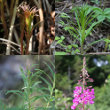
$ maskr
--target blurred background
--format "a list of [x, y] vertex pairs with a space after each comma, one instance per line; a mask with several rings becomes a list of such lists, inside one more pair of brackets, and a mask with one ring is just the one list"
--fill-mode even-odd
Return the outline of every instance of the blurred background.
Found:
[[[34, 73], [35, 69], [39, 69], [45, 71], [45, 73], [51, 76], [49, 69], [44, 63], [45, 62], [50, 66], [53, 71], [54, 69], [52, 65], [52, 62], [54, 66], [54, 56], [50, 55], [41, 55], [43, 56], [36, 55], [26, 56], [21, 56], [17, 55], [19, 56], [0, 56], [0, 110], [25, 110], [19, 107], [23, 104], [22, 99], [17, 96], [18, 95], [10, 94], [6, 95], [6, 92], [9, 90], [20, 90], [22, 89], [24, 84], [23, 85], [23, 80], [21, 74], [22, 74], [21, 69], [22, 68], [25, 72], [27, 69]], [[40, 106], [44, 104], [42, 100], [41, 100], [35, 102], [35, 104], [38, 106]], [[44, 83], [39, 86], [41, 87], [46, 87], [46, 84]], [[47, 75], [42, 75], [47, 81], [49, 79], [45, 76]], [[40, 80], [39, 79], [35, 77], [34, 79], [36, 82]], [[42, 101], [42, 104], [41, 102]], [[4, 109], [5, 108], [7, 109]]]
[[[77, 83], [80, 78], [81, 70], [83, 66], [83, 56], [56, 56], [55, 60], [56, 74], [56, 88], [55, 93], [56, 103], [55, 105], [57, 110], [71, 110], [71, 108], [73, 97], [73, 91], [75, 86], [77, 86]], [[87, 84], [92, 86], [95, 90], [95, 102], [94, 104], [89, 106], [89, 109], [92, 110], [110, 110], [110, 74], [110, 55], [106, 56], [107, 55], [100, 56], [102, 55], [92, 56], [94, 55], [90, 56], [86, 56], [86, 68], [91, 79], [92, 77], [94, 81], [94, 82]], [[78, 110], [77, 108], [76, 110]]]

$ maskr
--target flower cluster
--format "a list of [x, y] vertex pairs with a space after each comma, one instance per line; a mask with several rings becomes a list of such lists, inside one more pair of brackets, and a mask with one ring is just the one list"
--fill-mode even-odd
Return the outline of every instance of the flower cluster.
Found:
[[76, 86], [74, 92], [73, 90], [74, 94], [73, 105], [71, 107], [72, 110], [76, 109], [76, 107], [80, 104], [85, 104], [85, 105], [89, 104], [93, 104], [94, 103], [93, 99], [95, 98], [94, 93], [94, 89], [88, 88], [88, 87], [83, 90], [84, 89], [80, 86]]
[[94, 103], [93, 99], [95, 98], [94, 93], [94, 89], [92, 89], [92, 86], [86, 87], [84, 86], [87, 85], [87, 82], [93, 82], [93, 79], [88, 77], [90, 76], [89, 75], [86, 69], [86, 59], [84, 56], [83, 61], [83, 65], [82, 74], [80, 75], [81, 79], [79, 81], [78, 79], [78, 84], [81, 84], [83, 86], [76, 86], [74, 92], [73, 90], [74, 95], [73, 104], [71, 107], [72, 110], [77, 109], [75, 108], [79, 105], [82, 105], [82, 109], [80, 106], [79, 108], [80, 110], [84, 110], [84, 106], [88, 104], [93, 104]]
[[31, 24], [33, 20], [34, 16], [38, 16], [38, 11], [36, 7], [35, 6], [31, 8], [30, 7], [27, 3], [28, 2], [23, 2], [19, 5], [18, 9], [19, 15], [20, 15], [25, 19], [25, 23], [27, 28], [27, 32], [28, 30], [30, 32], [32, 28], [31, 25]]
[[22, 9], [24, 12], [26, 14], [32, 16], [30, 15], [34, 16], [38, 16], [36, 13], [38, 12], [37, 8], [35, 6], [31, 8], [30, 7], [27, 3], [28, 2], [23, 2], [19, 5], [18, 10]]

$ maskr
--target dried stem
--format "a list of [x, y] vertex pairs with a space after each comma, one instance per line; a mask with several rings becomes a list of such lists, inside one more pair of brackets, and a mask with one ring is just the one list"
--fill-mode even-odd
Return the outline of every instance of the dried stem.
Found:
[[6, 42], [14, 45], [20, 47], [20, 45], [8, 40], [1, 38], [0, 37], [0, 41]]
[[24, 34], [24, 30], [25, 24], [24, 23], [24, 19], [23, 19], [22, 23], [21, 27], [22, 25], [21, 30], [20, 40], [21, 42], [21, 50], [20, 48], [21, 52], [21, 56], [22, 55], [24, 54], [23, 49], [23, 42]]
[[43, 48], [43, 40], [44, 26], [44, 22], [41, 21], [44, 21], [43, 12], [42, 7], [41, 0], [39, 2], [40, 6], [39, 10], [40, 22], [42, 22], [39, 28], [39, 33], [40, 31], [39, 36], [39, 45], [38, 54], [41, 54], [41, 52]]
[[16, 0], [11, 0], [10, 8], [9, 12], [10, 10], [10, 23], [13, 15], [13, 9], [15, 1]]
[[45, 0], [47, 8], [48, 8], [49, 13], [51, 13], [52, 12], [51, 7], [51, 5], [50, 5], [48, 0]]
[[[10, 28], [8, 39], [10, 42], [12, 39], [13, 29], [16, 16], [17, 8], [17, 7], [19, 0], [16, 0], [15, 6], [14, 9], [12, 18]], [[10, 49], [10, 43], [8, 42], [6, 50], [6, 55], [10, 55], [11, 50]]]
[[39, 15], [41, 24], [39, 28], [39, 43], [38, 54], [41, 54], [43, 50], [43, 40], [44, 26], [44, 21], [43, 23], [44, 19], [42, 5], [42, 4], [41, 0], [35, 1], [37, 0], [34, 0], [35, 3], [39, 9]]
[[[13, 32], [14, 30], [14, 35], [17, 43], [20, 44], [19, 38], [17, 32], [15, 28], [14, 28]], [[11, 15], [10, 15], [9, 8], [7, 2], [7, 0], [6, 1], [6, 7], [7, 15], [9, 16], [13, 16]], [[7, 36], [8, 36], [8, 35], [7, 34]]]

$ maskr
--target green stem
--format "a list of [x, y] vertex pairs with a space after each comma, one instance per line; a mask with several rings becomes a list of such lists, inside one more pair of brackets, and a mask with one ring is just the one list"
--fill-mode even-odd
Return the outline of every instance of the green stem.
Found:
[[81, 45], [81, 54], [83, 54], [83, 42]]
[[27, 79], [28, 84], [27, 87], [28, 99], [28, 109], [31, 110], [31, 102], [30, 99], [31, 101], [30, 96], [30, 91], [31, 85], [30, 76], [30, 72], [28, 70]]
[[[55, 75], [54, 77], [53, 86], [52, 90], [50, 94], [50, 98], [52, 97], [55, 86]], [[47, 104], [46, 108], [48, 108], [50, 103], [50, 100], [49, 100]]]

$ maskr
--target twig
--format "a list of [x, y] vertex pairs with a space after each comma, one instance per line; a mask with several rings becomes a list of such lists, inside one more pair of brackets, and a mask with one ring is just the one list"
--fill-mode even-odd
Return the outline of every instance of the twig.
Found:
[[0, 40], [6, 42], [14, 45], [19, 47], [21, 46], [11, 41], [1, 38], [0, 39]]
[[[19, 0], [16, 0], [15, 6], [14, 9], [12, 18], [11, 23], [9, 34], [8, 39], [10, 42], [12, 40], [12, 36], [14, 24], [16, 16], [17, 8], [17, 7]], [[10, 47], [10, 43], [8, 43], [7, 46], [6, 51], [6, 55], [10, 55], [10, 50], [11, 52]]]

